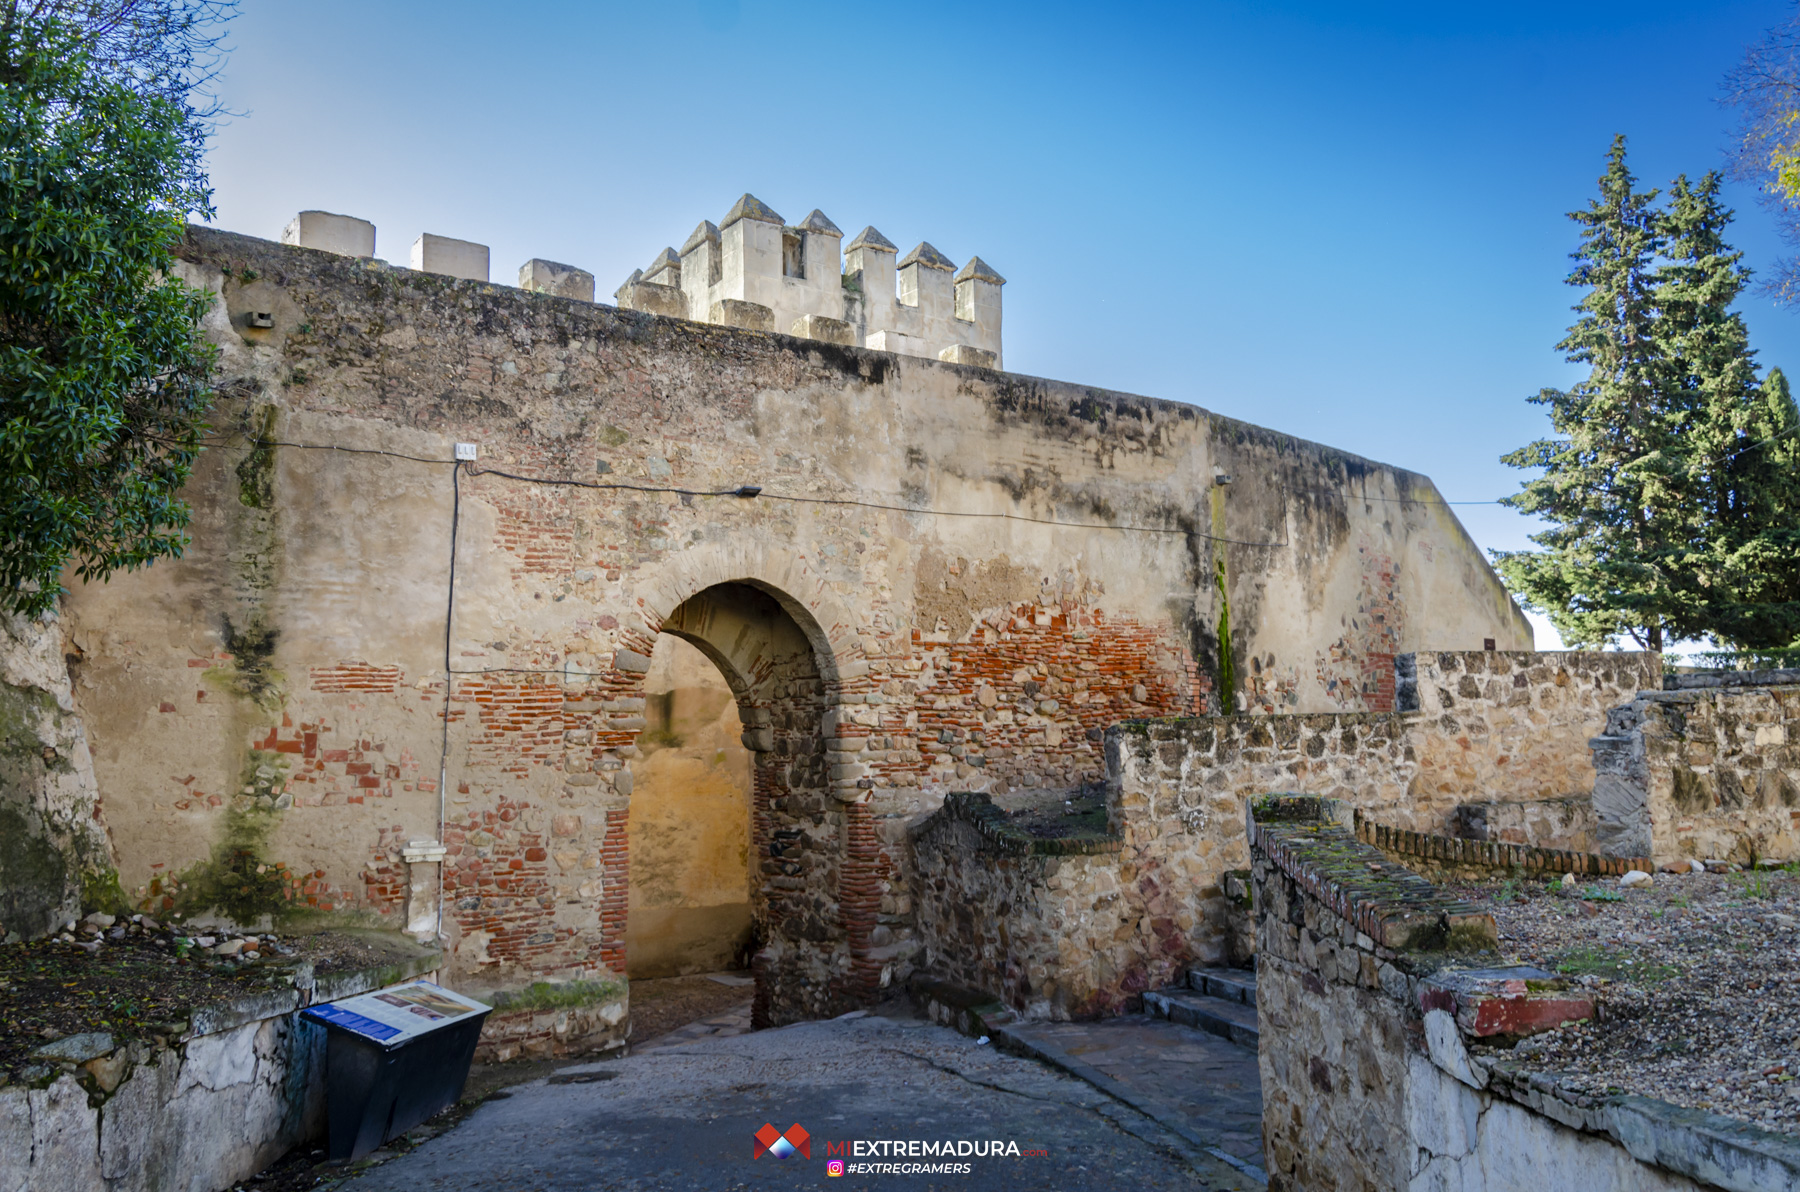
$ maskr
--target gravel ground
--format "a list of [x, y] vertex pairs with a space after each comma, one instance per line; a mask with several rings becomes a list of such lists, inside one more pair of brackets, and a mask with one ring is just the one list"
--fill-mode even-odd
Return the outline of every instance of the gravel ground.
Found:
[[1566, 1073], [1565, 1085], [1591, 1093], [1621, 1090], [1748, 1121], [1766, 1128], [1800, 1135], [1800, 866], [1781, 870], [1691, 875], [1656, 874], [1651, 888], [1622, 889], [1616, 879], [1571, 887], [1531, 882], [1498, 882], [1456, 887], [1463, 896], [1491, 903], [1504, 952], [1576, 980], [1602, 994], [1600, 1020], [1526, 1039], [1513, 1054], [1545, 1070]]

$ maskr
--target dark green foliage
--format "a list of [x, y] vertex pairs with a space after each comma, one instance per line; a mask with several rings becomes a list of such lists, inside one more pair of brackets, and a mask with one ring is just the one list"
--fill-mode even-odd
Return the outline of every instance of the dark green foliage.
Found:
[[1503, 503], [1544, 518], [1551, 526], [1532, 538], [1541, 551], [1496, 552], [1496, 565], [1526, 604], [1545, 611], [1570, 645], [1595, 647], [1624, 636], [1653, 651], [1677, 640], [1709, 636], [1743, 647], [1784, 645], [1800, 632], [1800, 548], [1793, 403], [1778, 370], [1759, 383], [1743, 320], [1731, 309], [1750, 276], [1723, 238], [1732, 213], [1719, 202], [1719, 176], [1674, 182], [1666, 209], [1635, 187], [1621, 136], [1613, 144], [1599, 199], [1570, 217], [1583, 229], [1570, 282], [1588, 291], [1576, 309], [1582, 316], [1558, 347], [1592, 371], [1569, 391], [1545, 389], [1530, 400], [1548, 406], [1555, 435], [1502, 457], [1512, 466], [1543, 470]]
[[170, 276], [187, 212], [210, 212], [210, 195], [193, 170], [193, 116], [183, 104], [109, 75], [84, 50], [79, 27], [20, 15], [16, 5], [0, 13], [0, 238], [0, 606], [33, 613], [54, 605], [66, 563], [89, 580], [180, 553], [189, 511], [176, 497], [199, 449], [213, 354], [196, 332], [209, 298]]

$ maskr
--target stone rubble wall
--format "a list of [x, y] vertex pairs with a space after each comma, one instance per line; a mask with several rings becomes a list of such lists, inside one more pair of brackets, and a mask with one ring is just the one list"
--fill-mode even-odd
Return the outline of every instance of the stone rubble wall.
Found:
[[1109, 771], [1124, 848], [1120, 857], [1148, 875], [1197, 871], [1204, 875], [1198, 885], [1152, 878], [1174, 890], [1186, 917], [1202, 926], [1190, 939], [1194, 960], [1222, 962], [1220, 881], [1226, 870], [1247, 866], [1241, 811], [1246, 800], [1277, 790], [1336, 798], [1395, 828], [1444, 836], [1454, 830], [1460, 807], [1472, 802], [1565, 803], [1573, 796], [1584, 797], [1594, 781], [1587, 741], [1605, 724], [1609, 707], [1661, 684], [1660, 657], [1653, 654], [1472, 651], [1401, 655], [1396, 712], [1224, 717], [1127, 722], [1108, 733]]
[[[934, 979], [995, 998], [1030, 1017], [1070, 1019], [1120, 1012], [1141, 992], [1173, 981], [1188, 953], [1185, 937], [1197, 927], [1177, 893], [1123, 858], [1117, 839], [1041, 840], [1007, 825], [1003, 815], [984, 794], [954, 793], [940, 810], [912, 830], [918, 927], [923, 947], [916, 964]], [[1204, 879], [1198, 869], [1186, 876], [1191, 883]]]
[[[1494, 921], [1445, 895], [1357, 839], [1342, 821], [1350, 812], [1327, 799], [1269, 799], [1252, 808], [1250, 830], [1258, 941], [1258, 996], [1265, 1160], [1271, 1192], [1323, 1192], [1344, 1188], [1406, 1189], [1410, 1192], [1508, 1192], [1529, 1188], [1731, 1189], [1735, 1192], [1800, 1188], [1800, 1153], [1781, 1136], [1712, 1115], [1628, 1095], [1595, 1098], [1560, 1087], [1554, 1077], [1507, 1061], [1480, 1060], [1467, 1050], [1472, 1029], [1492, 1039], [1545, 1021], [1536, 1012], [1548, 1003], [1563, 1017], [1585, 1016], [1594, 1010], [1561, 991], [1532, 991], [1525, 981], [1494, 980]], [[1455, 990], [1484, 987], [1506, 992], [1464, 1000]]]
[[1647, 691], [1610, 713], [1605, 730], [1591, 743], [1599, 775], [1593, 798], [1603, 849], [1609, 841], [1653, 856], [1658, 865], [1693, 858], [1738, 861], [1800, 859], [1800, 685], [1766, 686], [1691, 682], [1720, 676], [1681, 675], [1677, 690]]
[[215, 1192], [247, 1179], [295, 1145], [322, 1135], [326, 1124], [325, 1083], [326, 1031], [298, 1014], [306, 1005], [349, 997], [435, 971], [435, 956], [396, 966], [314, 978], [308, 965], [299, 966], [290, 991], [229, 1005], [202, 1007], [168, 1034], [117, 1045], [109, 1034], [74, 1036], [58, 1042], [67, 1058], [41, 1064], [37, 1080], [0, 1087], [0, 1192]]
[[[1075, 865], [1020, 861], [990, 874], [973, 835], [949, 830], [950, 809], [927, 824], [945, 823], [945, 830], [914, 835], [913, 851], [920, 874], [922, 971], [1001, 999], [1019, 1012], [1057, 1017], [1114, 1012], [1134, 1006], [1139, 994], [1173, 978], [1185, 964], [1234, 964], [1248, 960], [1234, 924], [1242, 915], [1223, 886], [1228, 872], [1248, 865], [1242, 816], [1244, 802], [1274, 790], [1333, 797], [1377, 817], [1387, 829], [1442, 839], [1469, 803], [1502, 794], [1523, 808], [1544, 802], [1552, 819], [1592, 777], [1586, 744], [1618, 701], [1662, 682], [1658, 655], [1472, 651], [1399, 656], [1394, 698], [1403, 711], [1130, 720], [1107, 731], [1110, 817], [1119, 839], [1116, 854]], [[1595, 860], [1594, 873], [1617, 868]]]
[[1532, 801], [1505, 801], [1459, 803], [1453, 819], [1452, 834], [1463, 839], [1527, 845], [1585, 853], [1596, 851], [1598, 823], [1589, 794], [1578, 797]]

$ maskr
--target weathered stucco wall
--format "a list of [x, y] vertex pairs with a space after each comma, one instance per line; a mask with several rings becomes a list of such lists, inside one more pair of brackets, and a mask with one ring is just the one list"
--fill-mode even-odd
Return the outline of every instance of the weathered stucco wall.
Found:
[[114, 909], [119, 902], [111, 843], [101, 819], [100, 799], [85, 730], [71, 696], [61, 625], [53, 617], [35, 620], [0, 616], [0, 942], [10, 943], [45, 935], [79, 916], [83, 901], [100, 909]]
[[645, 683], [646, 727], [637, 740], [640, 756], [630, 763], [633, 776], [628, 837], [630, 861], [630, 908], [627, 937], [627, 961], [632, 977], [658, 977], [743, 967], [751, 952], [753, 928], [750, 888], [751, 755], [740, 740], [743, 729], [731, 691], [714, 665], [686, 641], [666, 634], [658, 637]]
[[1605, 729], [1592, 743], [1600, 778], [1593, 793], [1601, 838], [1620, 841], [1664, 864], [1684, 859], [1725, 859], [1748, 864], [1760, 859], [1795, 860], [1800, 852], [1800, 686], [1732, 687], [1646, 692], [1612, 711]]
[[[185, 277], [220, 296], [206, 330], [222, 347], [216, 441], [192, 479], [193, 544], [183, 559], [100, 586], [75, 585], [66, 603], [69, 638], [86, 658], [76, 687], [127, 890], [160, 906], [197, 910], [223, 890], [245, 891], [231, 915], [274, 914], [297, 902], [398, 920], [415, 883], [400, 850], [436, 833], [443, 796], [448, 978], [484, 989], [625, 967], [629, 802], [649, 659], [659, 632], [686, 637], [719, 665], [736, 698], [753, 762], [754, 897], [764, 1017], [825, 1013], [861, 1003], [908, 962], [915, 936], [905, 914], [904, 827], [955, 786], [1052, 786], [1099, 775], [1101, 730], [1125, 716], [1194, 715], [1216, 689], [1222, 560], [1236, 666], [1260, 706], [1306, 712], [1381, 706], [1394, 654], [1422, 647], [1530, 646], [1529, 627], [1426, 479], [1193, 408], [1073, 385], [629, 312], [196, 229], [183, 249]], [[442, 750], [452, 514], [457, 551], [447, 750]], [[454, 468], [452, 443], [477, 443], [480, 460]], [[757, 499], [705, 495], [758, 484]]]

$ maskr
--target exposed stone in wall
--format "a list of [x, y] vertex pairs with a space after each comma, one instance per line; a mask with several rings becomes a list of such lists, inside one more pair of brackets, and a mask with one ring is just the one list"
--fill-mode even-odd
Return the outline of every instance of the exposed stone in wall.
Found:
[[1465, 839], [1530, 845], [1587, 853], [1597, 849], [1597, 820], [1590, 796], [1522, 801], [1483, 801], [1458, 804], [1453, 817], [1452, 835]]
[[1653, 855], [1659, 865], [1687, 858], [1719, 858], [1747, 863], [1759, 859], [1800, 859], [1800, 687], [1721, 686], [1672, 691], [1648, 691], [1611, 712], [1604, 732], [1592, 742], [1595, 765], [1601, 774], [1593, 792], [1601, 839]]
[[[1343, 801], [1380, 823], [1385, 844], [1470, 865], [1549, 866], [1545, 850], [1448, 838], [1463, 801], [1503, 791], [1524, 800], [1564, 791], [1583, 776], [1587, 739], [1625, 686], [1659, 679], [1655, 656], [1562, 654], [1540, 656], [1481, 651], [1400, 657], [1396, 694], [1432, 709], [1380, 714], [1249, 715], [1126, 722], [1106, 732], [1110, 818], [1119, 840], [1118, 853], [1070, 866], [984, 861], [962, 824], [969, 810], [946, 807], [914, 841], [925, 966], [930, 975], [995, 996], [1021, 1011], [1058, 1017], [1118, 1010], [1189, 963], [1241, 963], [1249, 959], [1223, 879], [1248, 864], [1242, 818], [1245, 801], [1276, 791], [1311, 792]], [[1624, 859], [1583, 857], [1581, 873], [1622, 872]]]
[[84, 899], [91, 905], [117, 908], [121, 902], [86, 734], [71, 697], [61, 624], [53, 618], [29, 620], [15, 616], [0, 618], [0, 942], [40, 938], [78, 916]]

